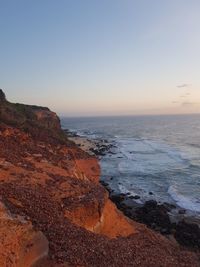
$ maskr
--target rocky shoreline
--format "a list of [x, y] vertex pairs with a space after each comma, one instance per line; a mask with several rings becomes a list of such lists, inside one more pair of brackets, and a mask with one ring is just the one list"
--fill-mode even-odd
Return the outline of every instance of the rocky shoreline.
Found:
[[108, 153], [109, 153], [113, 154], [112, 149], [114, 146], [114, 144], [108, 142], [108, 140], [104, 139], [92, 139], [94, 140], [89, 139], [86, 137], [78, 135], [76, 132], [73, 132], [67, 129], [62, 130], [64, 131], [67, 136], [68, 139], [72, 141], [78, 146], [86, 152], [93, 156], [97, 156], [99, 158], [106, 155]]
[[97, 157], [86, 152], [67, 138], [61, 128], [59, 118], [47, 108], [10, 103], [6, 98], [4, 93], [0, 89], [0, 267], [43, 267], [47, 266], [58, 267], [70, 266], [75, 267], [116, 267], [120, 266], [149, 267], [200, 267], [200, 257], [199, 252], [189, 251], [142, 224], [130, 219], [123, 214], [110, 199], [107, 190], [99, 183], [100, 173], [100, 166]]
[[186, 219], [178, 219], [173, 221], [171, 212], [178, 207], [174, 205], [169, 203], [164, 203], [160, 204], [156, 201], [152, 199], [152, 200], [147, 201], [143, 204], [139, 204], [133, 200], [139, 198], [139, 196], [131, 196], [128, 194], [120, 193], [116, 193], [110, 188], [108, 184], [101, 180], [101, 184], [108, 190], [110, 199], [116, 204], [117, 208], [123, 212], [126, 216], [135, 221], [142, 223], [146, 225], [153, 230], [171, 239], [174, 238], [179, 244], [188, 248], [196, 250], [200, 250], [200, 229], [197, 223], [188, 222]]
[[[100, 180], [100, 183], [106, 188], [109, 193], [109, 198], [116, 204], [117, 208], [123, 212], [127, 217], [133, 220], [146, 225], [153, 230], [180, 244], [181, 245], [193, 250], [200, 250], [200, 222], [196, 222], [194, 218], [185, 216], [186, 210], [183, 209], [173, 204], [169, 203], [159, 203], [153, 199], [153, 195], [152, 191], [148, 194], [152, 196], [152, 199], [147, 201], [143, 204], [139, 204], [136, 200], [140, 199], [139, 195], [134, 196], [129, 193], [124, 193], [116, 192], [112, 189], [108, 183], [103, 180]], [[65, 133], [70, 136], [70, 140], [74, 142], [89, 153], [96, 156], [100, 158], [108, 154], [113, 153], [112, 150], [115, 144], [110, 144], [107, 140], [99, 139], [91, 140], [85, 137], [80, 136], [76, 133], [65, 130]]]

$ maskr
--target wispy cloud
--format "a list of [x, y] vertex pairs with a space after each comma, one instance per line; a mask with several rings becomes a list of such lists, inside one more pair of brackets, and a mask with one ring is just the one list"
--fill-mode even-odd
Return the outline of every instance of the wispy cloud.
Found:
[[181, 106], [186, 107], [190, 107], [199, 106], [200, 108], [200, 102], [194, 102], [186, 101], [188, 102], [183, 102], [181, 105]]
[[188, 98], [191, 94], [188, 92], [187, 92], [184, 94], [179, 96], [182, 98]]
[[184, 84], [177, 85], [177, 88], [184, 88], [192, 86], [190, 85], [192, 84], [188, 84], [184, 83]]

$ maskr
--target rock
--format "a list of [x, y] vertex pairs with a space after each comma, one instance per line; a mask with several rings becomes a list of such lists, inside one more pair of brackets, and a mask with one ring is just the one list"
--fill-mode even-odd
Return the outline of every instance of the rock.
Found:
[[149, 195], [153, 195], [153, 191], [152, 193], [150, 190]]
[[109, 184], [104, 181], [101, 180], [100, 182], [103, 186], [107, 188], [109, 185]]
[[140, 196], [139, 195], [135, 195], [133, 196], [129, 196], [130, 199], [137, 199], [135, 200], [140, 199]]
[[169, 210], [176, 209], [176, 206], [175, 205], [170, 203], [165, 202], [161, 205], [164, 206], [167, 210], [171, 211]]
[[170, 234], [176, 225], [176, 224], [170, 222], [170, 219], [168, 213], [171, 209], [176, 207], [173, 205], [168, 203], [158, 204], [157, 201], [153, 200], [146, 201], [144, 205], [139, 204], [134, 201], [134, 199], [138, 199], [141, 197], [137, 195], [133, 196], [128, 195], [130, 194], [112, 194], [111, 193], [110, 198], [117, 206], [120, 210], [124, 212], [124, 214], [130, 218], [145, 224], [156, 231], [160, 232], [162, 234], [166, 235]]
[[98, 149], [90, 148], [89, 150], [97, 156], [105, 156], [106, 154], [105, 155], [105, 150], [103, 149]]
[[34, 264], [39, 260], [47, 256], [49, 249], [49, 244], [47, 239], [45, 235], [40, 231], [35, 230], [30, 221], [26, 221], [25, 217], [17, 216], [12, 216], [11, 212], [6, 207], [3, 202], [0, 202], [0, 255], [0, 266], [12, 266], [10, 267], [18, 266], [22, 267], [35, 266]]
[[117, 206], [121, 204], [121, 203], [125, 198], [125, 194], [112, 194], [111, 193], [110, 198], [114, 203], [115, 201], [115, 203]]
[[187, 247], [196, 248], [200, 249], [200, 229], [198, 225], [193, 223], [188, 223], [183, 220], [176, 225], [176, 229], [175, 236], [176, 240], [182, 245]]
[[0, 102], [6, 101], [6, 97], [5, 94], [1, 88], [0, 90]]
[[46, 107], [37, 106], [33, 105], [18, 104], [18, 103], [14, 104], [7, 101], [4, 93], [0, 88], [0, 103], [1, 101], [0, 110], [0, 121], [6, 124], [13, 125], [22, 129], [28, 132], [35, 136], [46, 135], [50, 136], [54, 138], [58, 138], [59, 140], [66, 141], [66, 137], [64, 133], [61, 128], [60, 121], [57, 115]]
[[110, 151], [107, 153], [114, 155], [118, 154], [117, 153], [112, 151]]
[[164, 228], [163, 227], [160, 231], [160, 233], [164, 235], [169, 233], [168, 229]]
[[73, 132], [68, 129], [63, 129], [63, 130], [67, 136], [68, 137], [78, 137], [77, 133], [75, 132]]
[[181, 209], [177, 212], [182, 215], [186, 213], [186, 210], [185, 209]]
[[144, 207], [145, 209], [149, 210], [153, 209], [157, 207], [157, 201], [153, 200], [148, 200], [150, 201], [146, 201]]
[[136, 219], [140, 222], [144, 223], [148, 226], [164, 234], [168, 234], [171, 232], [172, 226], [168, 213], [168, 209], [163, 205], [158, 205], [158, 203], [154, 200], [149, 200], [151, 201], [147, 201], [143, 207], [141, 208], [136, 209]]

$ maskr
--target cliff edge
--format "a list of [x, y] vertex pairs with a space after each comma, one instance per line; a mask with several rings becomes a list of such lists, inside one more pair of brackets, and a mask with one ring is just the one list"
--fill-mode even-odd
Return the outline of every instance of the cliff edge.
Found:
[[0, 119], [1, 123], [5, 123], [6, 124], [20, 129], [26, 132], [30, 132], [37, 137], [40, 135], [47, 135], [53, 137], [51, 138], [56, 138], [63, 141], [65, 140], [65, 135], [64, 135], [60, 125], [60, 120], [56, 114], [48, 109], [47, 107], [43, 107], [34, 105], [28, 105], [16, 103], [10, 103], [6, 98], [5, 94], [1, 88], [0, 91]]
[[128, 266], [153, 267], [162, 266], [195, 267], [200, 266], [198, 255], [185, 251], [175, 243], [137, 223], [126, 218], [109, 199], [107, 191], [99, 184], [100, 168], [96, 158], [89, 155], [67, 139], [60, 126], [59, 117], [47, 108], [20, 104], [14, 104], [7, 101], [4, 93], [0, 89], [0, 267], [26, 267], [33, 266], [41, 267], [50, 266], [54, 267], [73, 266]]

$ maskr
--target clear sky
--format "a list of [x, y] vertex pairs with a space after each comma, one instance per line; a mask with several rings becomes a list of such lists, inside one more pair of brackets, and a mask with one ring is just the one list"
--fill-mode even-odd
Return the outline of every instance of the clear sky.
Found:
[[60, 114], [69, 116], [100, 115], [148, 114], [171, 113], [183, 113], [200, 112], [200, 0], [195, 0], [0, 0], [0, 88], [4, 89], [10, 101], [48, 106]]

